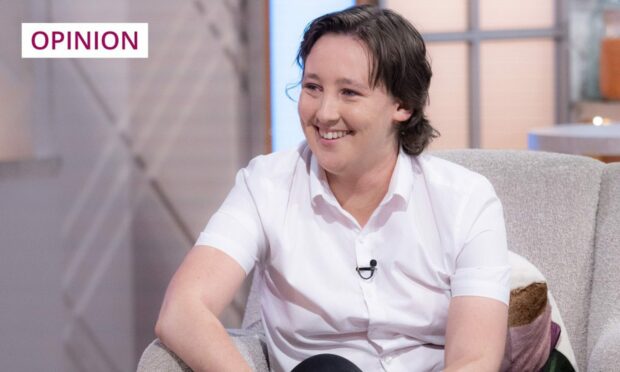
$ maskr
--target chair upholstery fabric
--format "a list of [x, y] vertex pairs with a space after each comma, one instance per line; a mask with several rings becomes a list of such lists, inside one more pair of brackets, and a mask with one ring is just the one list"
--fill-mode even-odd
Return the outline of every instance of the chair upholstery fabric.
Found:
[[[137, 372], [193, 372], [185, 363], [162, 343], [156, 339], [145, 350], [138, 364]], [[253, 371], [269, 371], [268, 365], [266, 345], [263, 341], [260, 332], [241, 330], [231, 330], [229, 333], [235, 345], [249, 365]]]
[[620, 345], [620, 271], [618, 267], [620, 260], [620, 162], [606, 166], [602, 178], [596, 230], [593, 280], [590, 316], [588, 326], [588, 371], [606, 371], [617, 370], [620, 359], [620, 346], [610, 350], [604, 346], [611, 344]]

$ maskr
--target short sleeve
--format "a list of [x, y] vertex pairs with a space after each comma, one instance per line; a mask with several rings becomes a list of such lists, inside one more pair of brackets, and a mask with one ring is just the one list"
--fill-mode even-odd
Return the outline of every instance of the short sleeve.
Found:
[[219, 249], [230, 256], [241, 265], [247, 274], [254, 267], [266, 245], [264, 231], [253, 194], [250, 189], [248, 180], [250, 176], [248, 169], [241, 169], [237, 174], [234, 186], [219, 209], [211, 218], [196, 242], [197, 246], [205, 245]]
[[508, 304], [510, 292], [510, 269], [506, 237], [506, 232], [502, 205], [489, 181], [482, 176], [480, 181], [473, 187], [467, 201], [462, 208], [459, 221], [459, 240], [461, 248], [456, 258], [455, 272], [451, 280], [452, 296], [479, 296], [492, 298]]

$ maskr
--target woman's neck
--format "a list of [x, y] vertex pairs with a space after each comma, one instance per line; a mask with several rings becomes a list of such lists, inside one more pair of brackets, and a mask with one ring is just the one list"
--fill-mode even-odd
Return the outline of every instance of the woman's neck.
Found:
[[397, 161], [397, 153], [395, 153], [373, 167], [358, 174], [337, 175], [326, 173], [327, 179], [332, 192], [341, 206], [353, 216], [362, 227], [367, 223], [370, 217], [387, 193], [392, 175]]

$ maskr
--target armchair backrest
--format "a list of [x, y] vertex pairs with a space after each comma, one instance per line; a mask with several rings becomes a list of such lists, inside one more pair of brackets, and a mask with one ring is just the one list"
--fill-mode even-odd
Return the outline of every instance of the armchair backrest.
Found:
[[[620, 351], [618, 347], [620, 339], [620, 201], [620, 163], [614, 163], [606, 166], [602, 176], [595, 240], [594, 269], [589, 322], [588, 327], [588, 370], [600, 370], [609, 369], [602, 366], [595, 366], [604, 359], [609, 360], [616, 370]], [[615, 352], [611, 353], [606, 346], [612, 344]]]
[[465, 150], [440, 152], [435, 155], [460, 164], [484, 175], [491, 181], [504, 207], [509, 249], [525, 257], [537, 266], [547, 279], [549, 288], [554, 296], [565, 324], [580, 369], [584, 371], [587, 358], [587, 327], [589, 319], [590, 295], [592, 288], [596, 223], [601, 177], [606, 164], [587, 157], [552, 153], [521, 151]]

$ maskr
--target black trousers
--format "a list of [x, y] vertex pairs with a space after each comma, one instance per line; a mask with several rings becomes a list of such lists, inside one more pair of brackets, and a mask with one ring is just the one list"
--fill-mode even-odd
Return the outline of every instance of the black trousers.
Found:
[[363, 372], [354, 363], [343, 357], [332, 354], [319, 354], [306, 359], [296, 366], [291, 372]]

